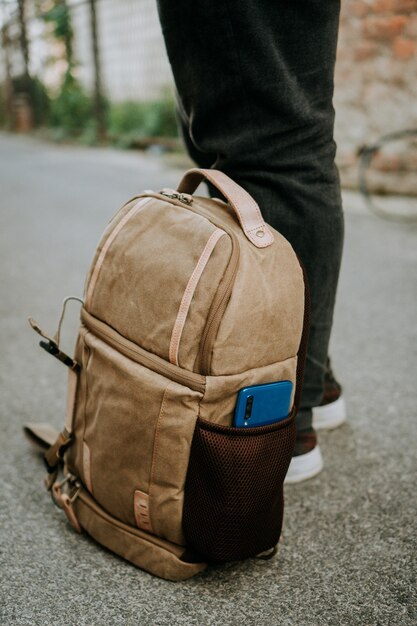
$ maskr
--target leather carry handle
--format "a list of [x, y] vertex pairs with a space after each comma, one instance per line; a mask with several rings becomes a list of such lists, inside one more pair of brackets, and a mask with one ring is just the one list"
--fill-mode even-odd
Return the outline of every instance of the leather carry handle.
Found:
[[270, 246], [274, 241], [274, 237], [270, 229], [264, 220], [258, 205], [252, 197], [241, 187], [221, 171], [210, 169], [201, 169], [195, 168], [188, 171], [181, 180], [177, 188], [178, 192], [192, 194], [201, 182], [205, 179], [211, 182], [227, 199], [237, 216], [241, 226], [246, 236], [252, 244], [259, 248], [264, 248]]

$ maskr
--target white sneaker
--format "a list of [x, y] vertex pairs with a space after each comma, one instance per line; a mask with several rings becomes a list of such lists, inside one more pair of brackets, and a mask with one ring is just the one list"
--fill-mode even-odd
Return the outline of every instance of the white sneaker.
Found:
[[324, 384], [324, 391], [321, 405], [312, 409], [313, 419], [312, 428], [298, 433], [295, 446], [295, 456], [292, 457], [284, 483], [289, 484], [300, 482], [312, 478], [321, 472], [323, 468], [323, 460], [315, 432], [316, 429], [333, 429], [339, 426], [346, 421], [346, 406], [344, 398], [342, 394], [342, 388], [335, 378], [331, 368], [330, 360], [328, 358]]
[[320, 405], [313, 408], [313, 429], [333, 429], [339, 426], [346, 421], [346, 406], [341, 385], [336, 379], [332, 370], [330, 359], [327, 359], [326, 370], [324, 380], [324, 389], [322, 399]]
[[321, 429], [333, 429], [339, 426], [345, 422], [347, 418], [345, 401], [342, 393], [336, 400], [313, 408], [313, 428], [318, 430]]
[[314, 477], [322, 471], [323, 467], [323, 461], [320, 449], [317, 443], [314, 448], [308, 452], [292, 457], [287, 474], [284, 481], [284, 484], [291, 484], [303, 481]]

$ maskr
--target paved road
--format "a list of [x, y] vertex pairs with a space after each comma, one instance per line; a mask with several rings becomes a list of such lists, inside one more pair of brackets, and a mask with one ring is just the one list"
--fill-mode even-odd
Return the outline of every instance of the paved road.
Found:
[[[4, 626], [216, 625], [355, 626], [416, 625], [416, 478], [417, 398], [416, 286], [417, 228], [383, 222], [360, 209], [360, 201], [351, 194], [346, 201], [346, 243], [333, 342], [334, 363], [345, 387], [350, 417], [348, 425], [320, 437], [326, 468], [318, 478], [286, 490], [286, 516], [278, 558], [264, 564], [247, 562], [215, 568], [194, 579], [176, 584], [156, 579], [106, 552], [84, 536], [76, 536], [42, 488], [42, 463], [29, 449], [21, 434], [21, 424], [30, 419], [48, 420], [60, 427], [64, 410], [65, 372], [37, 349], [37, 342], [25, 319], [30, 313], [48, 329], [54, 328], [63, 296], [82, 293], [84, 276], [98, 238], [109, 217], [122, 202], [142, 189], [174, 185], [181, 174], [152, 157], [109, 150], [59, 147], [32, 139], [0, 135], [1, 251], [1, 462], [1, 604], [0, 623]], [[77, 316], [76, 309], [65, 341], [70, 347]]]

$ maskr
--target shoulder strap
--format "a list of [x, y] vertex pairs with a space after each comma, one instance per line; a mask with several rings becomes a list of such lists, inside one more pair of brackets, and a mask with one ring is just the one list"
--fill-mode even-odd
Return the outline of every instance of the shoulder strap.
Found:
[[252, 244], [259, 248], [264, 248], [272, 245], [274, 241], [274, 237], [270, 229], [264, 220], [258, 205], [252, 197], [241, 187], [220, 170], [202, 169], [195, 168], [188, 171], [184, 176], [180, 182], [177, 189], [181, 193], [188, 193], [192, 194], [201, 182], [205, 179], [211, 182], [225, 197], [234, 211], [246, 236]]
[[59, 431], [47, 423], [28, 423], [23, 426], [23, 430], [25, 435], [31, 444], [32, 444], [40, 451], [44, 451], [54, 444], [59, 435]]

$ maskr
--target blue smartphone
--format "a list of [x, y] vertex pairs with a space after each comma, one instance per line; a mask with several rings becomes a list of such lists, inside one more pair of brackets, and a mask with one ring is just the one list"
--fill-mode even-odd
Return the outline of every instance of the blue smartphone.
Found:
[[289, 414], [293, 385], [290, 380], [276, 382], [246, 387], [241, 389], [238, 394], [234, 417], [233, 426], [238, 427], [256, 427], [270, 424], [285, 419]]

